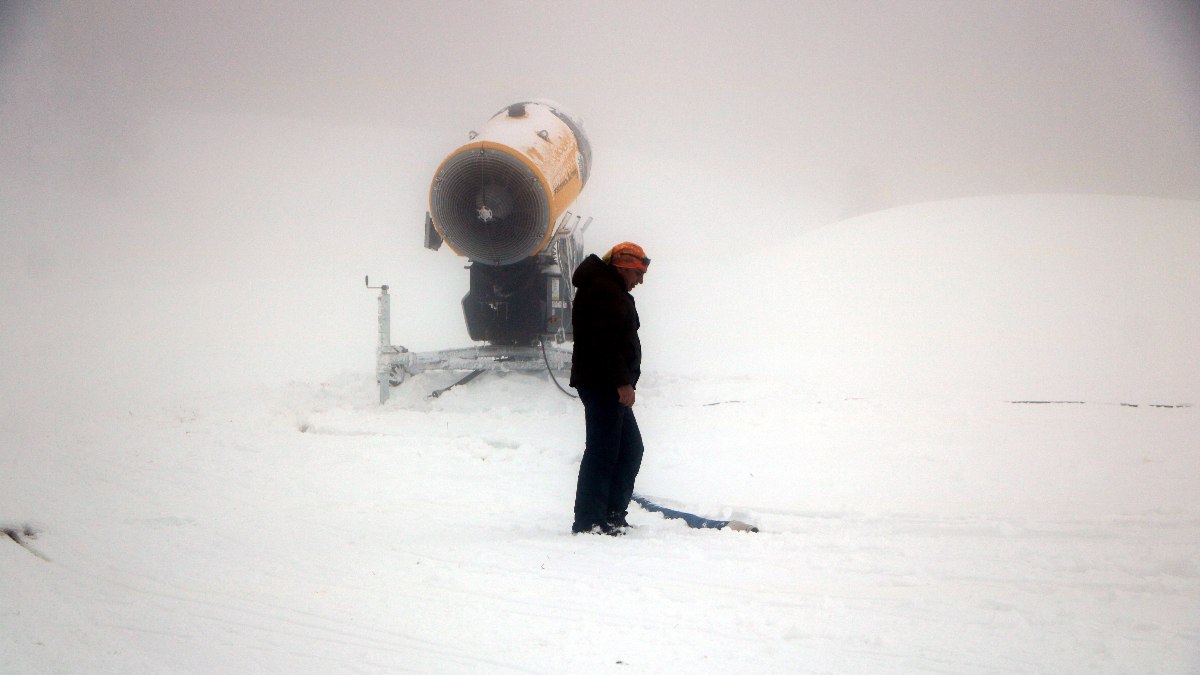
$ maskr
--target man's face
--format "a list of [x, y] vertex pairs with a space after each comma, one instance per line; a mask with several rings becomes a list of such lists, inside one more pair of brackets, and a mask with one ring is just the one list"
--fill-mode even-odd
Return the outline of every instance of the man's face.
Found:
[[643, 270], [621, 267], [614, 267], [624, 280], [627, 292], [632, 290], [638, 285], [642, 283], [645, 273]]

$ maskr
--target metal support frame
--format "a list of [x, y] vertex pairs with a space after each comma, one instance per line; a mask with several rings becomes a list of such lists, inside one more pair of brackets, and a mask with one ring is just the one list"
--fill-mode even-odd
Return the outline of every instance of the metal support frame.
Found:
[[570, 370], [571, 351], [553, 344], [531, 345], [491, 345], [427, 352], [413, 352], [404, 347], [391, 344], [389, 287], [385, 285], [375, 287], [369, 286], [369, 276], [366, 280], [368, 289], [379, 290], [378, 307], [379, 340], [376, 352], [376, 370], [380, 404], [386, 403], [390, 396], [390, 388], [400, 384], [409, 376], [430, 370], [481, 371], [507, 372], [552, 370], [561, 372]]
[[[371, 287], [368, 276], [365, 280], [367, 288], [380, 291], [378, 302], [379, 341], [376, 351], [376, 370], [380, 404], [386, 403], [390, 396], [390, 388], [401, 384], [407, 377], [429, 370], [469, 371], [473, 373], [450, 387], [472, 380], [478, 372], [494, 371], [498, 372], [550, 370], [560, 372], [569, 371], [572, 351], [559, 346], [569, 338], [560, 327], [557, 333], [540, 335], [540, 344], [526, 345], [490, 345], [429, 352], [411, 352], [405, 347], [391, 344], [390, 296], [387, 285]], [[591, 217], [585, 221], [568, 210], [560, 218], [553, 231], [552, 243], [543, 254], [557, 266], [559, 275], [569, 275], [583, 259], [583, 235], [592, 223]], [[553, 291], [547, 301], [550, 306], [570, 316], [573, 291], [569, 282], [564, 282], [561, 289]], [[443, 241], [433, 224], [431, 215], [426, 213], [424, 248], [437, 251]]]

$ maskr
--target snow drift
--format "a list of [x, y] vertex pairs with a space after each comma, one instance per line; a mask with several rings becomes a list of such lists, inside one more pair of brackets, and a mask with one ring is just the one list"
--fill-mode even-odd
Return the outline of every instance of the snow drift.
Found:
[[724, 250], [695, 265], [672, 262], [671, 251], [656, 251], [656, 278], [684, 276], [683, 289], [655, 293], [656, 307], [646, 312], [652, 329], [667, 334], [660, 356], [680, 370], [701, 359], [738, 373], [758, 369], [782, 373], [809, 387], [846, 396], [892, 394], [946, 397], [1037, 398], [1110, 401], [1195, 402], [1200, 396], [1200, 302], [1200, 203], [1130, 197], [1067, 195], [987, 196], [909, 206], [863, 216], [800, 235], [770, 248], [732, 257]]

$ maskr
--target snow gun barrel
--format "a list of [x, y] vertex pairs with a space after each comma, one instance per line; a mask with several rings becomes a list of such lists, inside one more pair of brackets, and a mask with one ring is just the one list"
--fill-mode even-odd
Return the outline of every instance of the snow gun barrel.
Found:
[[441, 239], [459, 254], [484, 265], [509, 265], [544, 251], [554, 240], [555, 224], [580, 193], [588, 178], [591, 162], [591, 148], [578, 120], [551, 102], [531, 101], [512, 104], [494, 115], [478, 133], [472, 131], [469, 142], [452, 152], [436, 170], [430, 189], [429, 201], [431, 221]]

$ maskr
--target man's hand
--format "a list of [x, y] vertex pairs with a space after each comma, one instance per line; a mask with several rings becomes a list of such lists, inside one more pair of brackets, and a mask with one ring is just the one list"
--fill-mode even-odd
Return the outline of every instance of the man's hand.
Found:
[[633, 407], [636, 396], [635, 390], [632, 385], [621, 385], [618, 389], [618, 398], [620, 404], [626, 407]]

